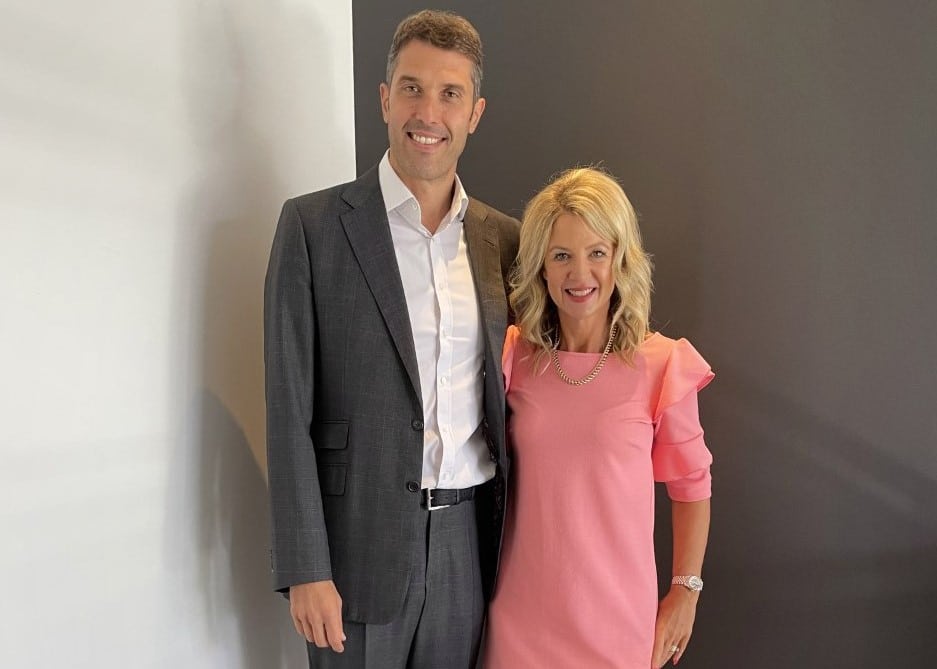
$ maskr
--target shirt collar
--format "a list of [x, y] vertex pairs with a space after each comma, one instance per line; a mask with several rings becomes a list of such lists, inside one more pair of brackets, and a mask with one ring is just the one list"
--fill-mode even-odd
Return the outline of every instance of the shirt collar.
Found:
[[[384, 155], [379, 165], [379, 182], [387, 213], [397, 210], [410, 222], [411, 218], [405, 213], [409, 207], [403, 207], [411, 202], [410, 211], [419, 212], [419, 204], [413, 194], [396, 173], [389, 161], [389, 149]], [[456, 176], [452, 204], [440, 227], [441, 231], [453, 221], [462, 221], [468, 204], [468, 196], [457, 174]], [[414, 219], [421, 228], [419, 215]]]

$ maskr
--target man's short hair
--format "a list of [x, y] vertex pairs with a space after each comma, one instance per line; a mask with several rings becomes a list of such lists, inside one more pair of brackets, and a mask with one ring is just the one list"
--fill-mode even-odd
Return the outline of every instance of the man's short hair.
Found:
[[476, 29], [467, 19], [451, 12], [439, 10], [424, 10], [407, 17], [401, 21], [395, 32], [387, 58], [386, 83], [390, 86], [400, 50], [412, 40], [420, 40], [438, 48], [455, 51], [469, 58], [473, 64], [472, 72], [473, 96], [475, 100], [479, 99], [482, 76], [483, 55], [481, 39]]

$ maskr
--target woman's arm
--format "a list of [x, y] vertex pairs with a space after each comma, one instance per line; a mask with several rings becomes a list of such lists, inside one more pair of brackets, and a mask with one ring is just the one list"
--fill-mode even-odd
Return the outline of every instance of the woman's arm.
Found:
[[[667, 595], [661, 600], [658, 611], [652, 662], [654, 668], [662, 667], [672, 655], [675, 666], [689, 643], [695, 618], [697, 602], [700, 594], [680, 585], [672, 585]], [[709, 533], [710, 517], [710, 499], [691, 502], [672, 501], [673, 553], [673, 575], [701, 575], [702, 567]], [[671, 653], [672, 646], [676, 646], [680, 649]]]

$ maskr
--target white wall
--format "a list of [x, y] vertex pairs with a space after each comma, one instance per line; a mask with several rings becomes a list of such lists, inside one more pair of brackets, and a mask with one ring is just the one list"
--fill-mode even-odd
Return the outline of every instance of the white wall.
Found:
[[251, 667], [305, 666], [304, 647], [289, 625], [286, 602], [269, 589], [267, 501], [263, 476], [262, 281], [276, 218], [284, 198], [354, 177], [351, 0], [92, 0], [80, 3], [5, 0], [0, 9], [0, 601], [0, 666], [7, 668]]

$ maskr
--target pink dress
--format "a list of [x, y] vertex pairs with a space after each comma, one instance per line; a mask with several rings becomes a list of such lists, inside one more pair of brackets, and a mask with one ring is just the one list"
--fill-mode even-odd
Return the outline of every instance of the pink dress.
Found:
[[[654, 480], [666, 482], [670, 499], [693, 502], [710, 497], [710, 456], [698, 418], [697, 393], [714, 377], [710, 367], [689, 342], [652, 334], [636, 351], [633, 368], [613, 355], [593, 382], [576, 388], [560, 380], [546, 357], [535, 371], [531, 369], [532, 348], [513, 326], [507, 332], [503, 366], [511, 415], [509, 426], [512, 459], [511, 484], [498, 584], [490, 607], [484, 662], [485, 669], [650, 669], [658, 595], [653, 542]], [[584, 377], [596, 363], [600, 354], [559, 352], [561, 365], [572, 378]]]

